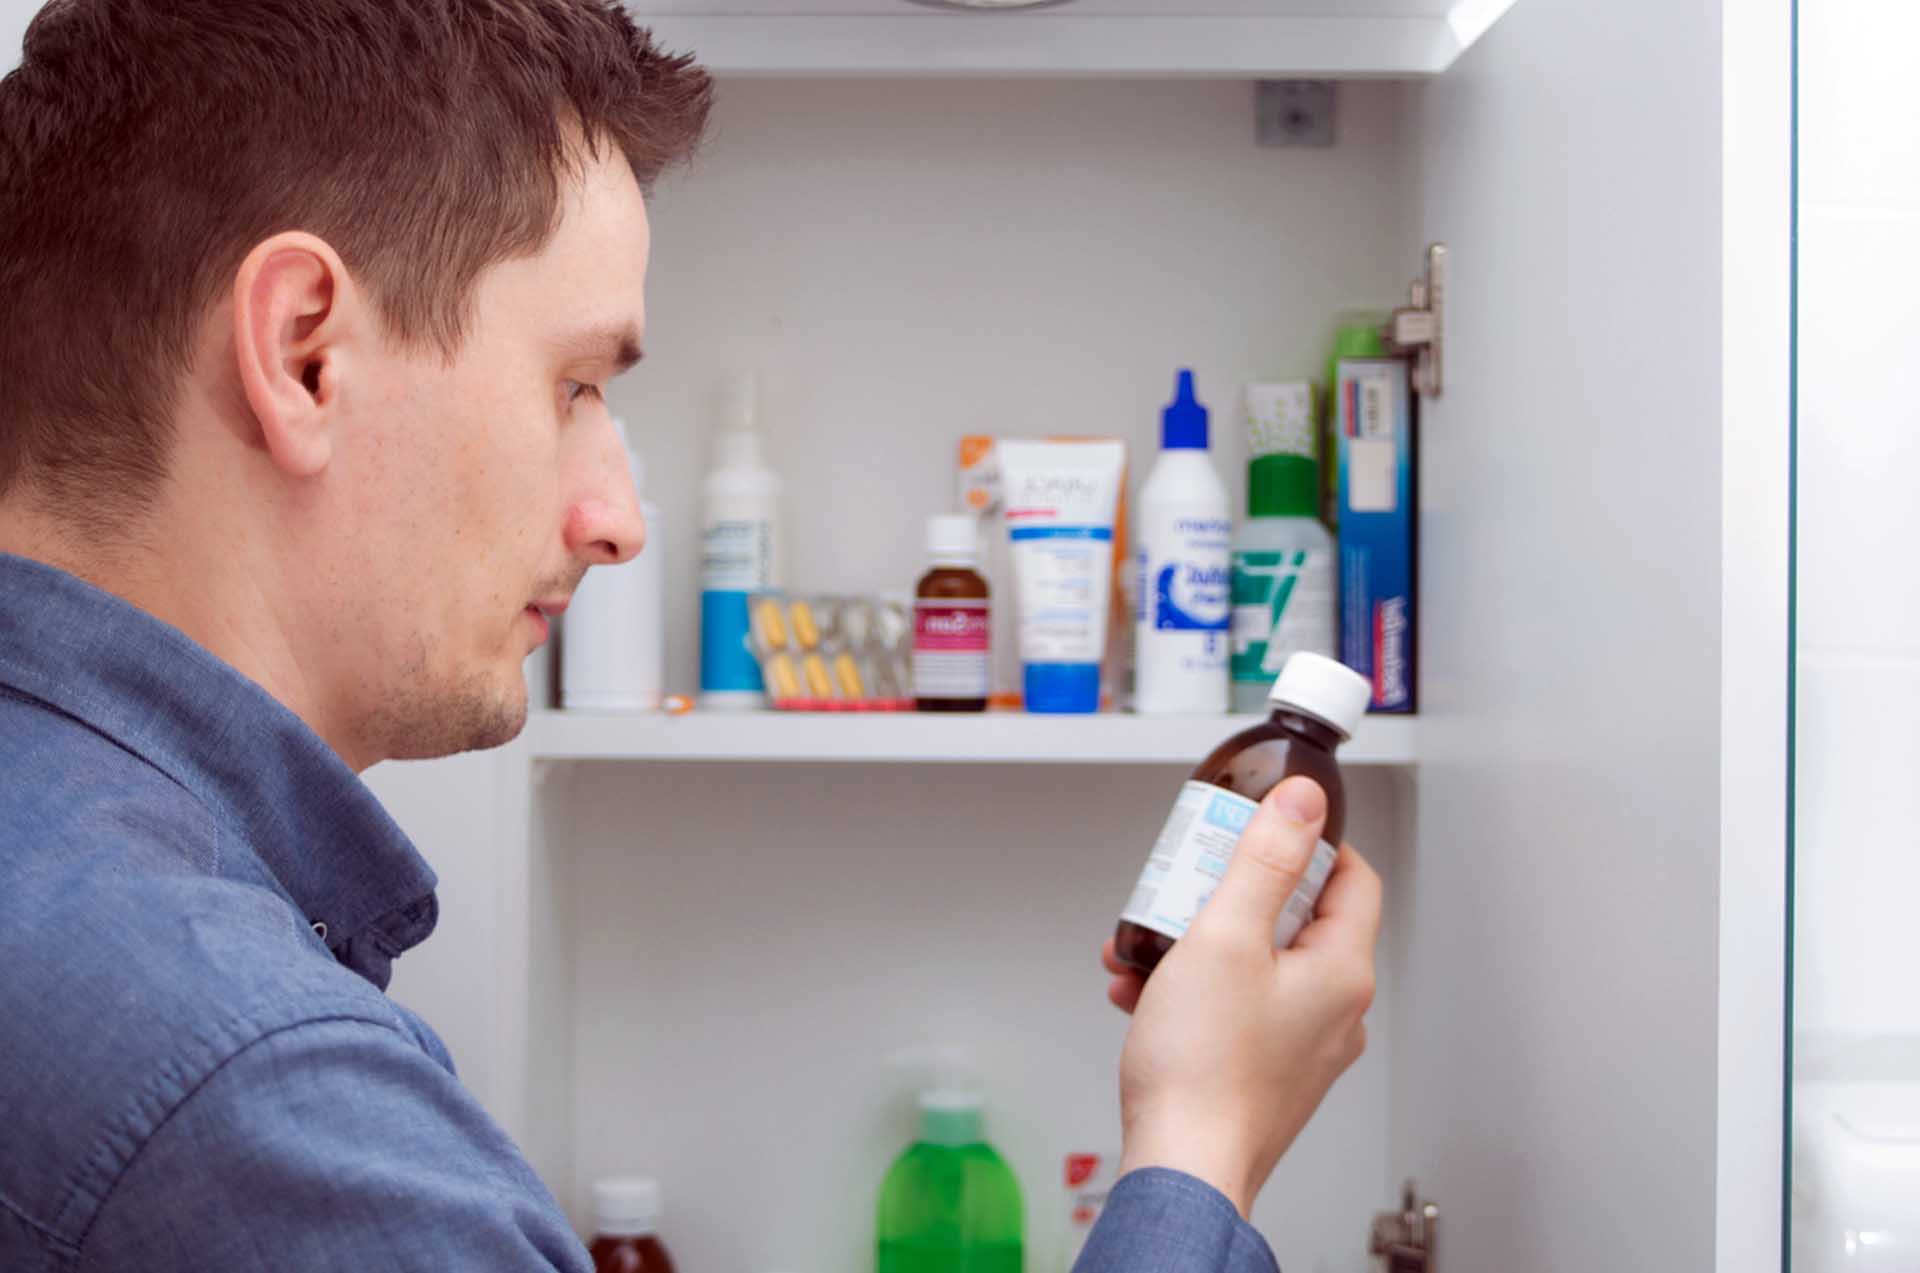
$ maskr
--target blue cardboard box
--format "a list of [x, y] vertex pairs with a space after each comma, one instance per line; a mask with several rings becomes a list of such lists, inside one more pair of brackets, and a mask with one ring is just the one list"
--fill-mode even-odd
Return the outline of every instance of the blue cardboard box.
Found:
[[1339, 360], [1334, 417], [1338, 452], [1338, 527], [1341, 661], [1373, 682], [1372, 712], [1412, 713], [1416, 702], [1417, 568], [1417, 460], [1415, 407], [1407, 363], [1401, 359], [1353, 358]]

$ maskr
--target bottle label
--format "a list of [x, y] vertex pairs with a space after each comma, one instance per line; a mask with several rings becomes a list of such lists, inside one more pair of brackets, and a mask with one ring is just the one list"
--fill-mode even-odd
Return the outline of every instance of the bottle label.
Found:
[[1011, 525], [1009, 533], [1019, 594], [1020, 654], [1025, 662], [1095, 663], [1103, 656], [1107, 606], [1094, 604], [1101, 591], [1101, 575], [1111, 576], [1113, 566], [1112, 531], [1109, 526]]
[[1135, 702], [1142, 711], [1220, 712], [1227, 706], [1231, 585], [1230, 558], [1231, 522], [1206, 509], [1151, 506], [1143, 509], [1139, 522], [1141, 537], [1136, 583]]
[[913, 657], [913, 684], [915, 697], [939, 699], [983, 699], [988, 696], [990, 680], [990, 606], [986, 599], [939, 598], [916, 600]]
[[763, 518], [713, 520], [704, 530], [702, 546], [702, 570], [701, 689], [706, 692], [760, 692], [763, 688], [762, 672], [748, 642], [750, 594], [772, 586], [772, 523]]
[[1229, 553], [1231, 522], [1221, 518], [1173, 512], [1143, 516], [1139, 585], [1136, 606], [1137, 617], [1154, 630], [1223, 633], [1228, 630], [1232, 578]]
[[753, 592], [771, 586], [772, 525], [767, 519], [719, 519], [708, 525], [703, 536], [702, 586], [705, 591]]
[[1289, 552], [1241, 551], [1233, 555], [1232, 582], [1232, 675], [1234, 680], [1271, 683], [1292, 653], [1304, 651], [1334, 657], [1335, 596], [1334, 565], [1331, 552], [1302, 550]]
[[761, 669], [748, 640], [750, 629], [750, 593], [737, 590], [706, 590], [701, 595], [701, 652], [700, 687], [703, 692], [763, 692], [764, 686]]
[[[1184, 785], [1121, 918], [1174, 939], [1182, 937], [1217, 886], [1259, 803], [1207, 783], [1191, 780]], [[1336, 848], [1322, 840], [1275, 927], [1275, 947], [1289, 946], [1309, 920], [1337, 856]]]

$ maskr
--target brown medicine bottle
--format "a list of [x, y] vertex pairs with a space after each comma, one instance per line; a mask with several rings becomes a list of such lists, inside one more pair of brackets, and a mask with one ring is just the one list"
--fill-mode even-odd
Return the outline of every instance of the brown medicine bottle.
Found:
[[929, 519], [927, 536], [928, 570], [919, 581], [915, 595], [914, 638], [912, 662], [913, 690], [917, 710], [944, 712], [981, 712], [987, 707], [991, 667], [990, 644], [989, 584], [979, 572], [979, 526], [972, 515], [937, 515]]
[[596, 1181], [593, 1186], [595, 1235], [589, 1250], [596, 1273], [674, 1273], [674, 1265], [657, 1235], [661, 1206], [661, 1191], [656, 1181], [643, 1178], [615, 1178]]
[[1119, 960], [1149, 975], [1188, 927], [1212, 893], [1259, 801], [1285, 778], [1299, 774], [1314, 779], [1327, 794], [1327, 815], [1322, 841], [1276, 927], [1275, 946], [1288, 946], [1310, 919], [1344, 833], [1346, 806], [1341, 772], [1334, 753], [1350, 737], [1369, 706], [1371, 684], [1337, 661], [1307, 652], [1290, 656], [1270, 693], [1268, 721], [1228, 738], [1196, 767], [1180, 795], [1116, 928], [1115, 949]]

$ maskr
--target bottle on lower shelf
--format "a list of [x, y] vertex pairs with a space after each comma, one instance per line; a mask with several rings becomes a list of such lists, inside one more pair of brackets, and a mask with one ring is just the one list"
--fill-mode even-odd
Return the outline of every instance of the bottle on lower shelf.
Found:
[[936, 1088], [920, 1095], [920, 1137], [893, 1163], [881, 1191], [877, 1227], [877, 1273], [1021, 1273], [1023, 1266], [1023, 1202], [1017, 1178], [1005, 1160], [983, 1139], [981, 1098], [973, 1092]]
[[595, 1234], [589, 1250], [596, 1273], [675, 1273], [674, 1265], [657, 1232], [663, 1203], [659, 1183], [645, 1177], [599, 1179], [593, 1185]]

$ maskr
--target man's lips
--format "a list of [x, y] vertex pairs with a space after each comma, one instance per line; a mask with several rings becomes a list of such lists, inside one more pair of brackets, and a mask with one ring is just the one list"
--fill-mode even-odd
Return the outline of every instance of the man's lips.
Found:
[[551, 622], [568, 608], [569, 598], [561, 597], [537, 601], [526, 606], [524, 611], [537, 625], [540, 641], [544, 642], [551, 633]]

